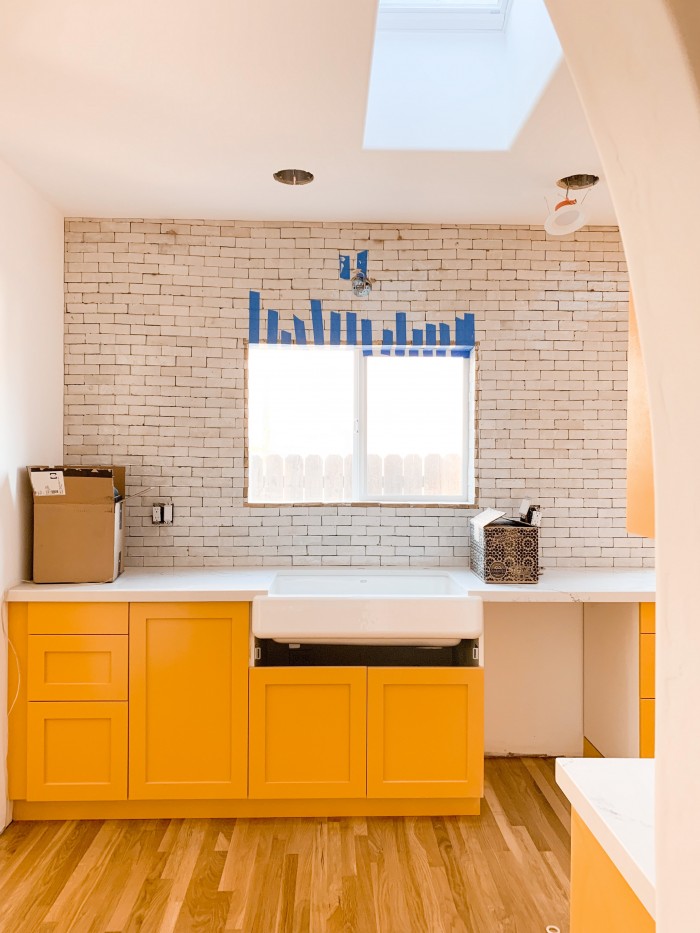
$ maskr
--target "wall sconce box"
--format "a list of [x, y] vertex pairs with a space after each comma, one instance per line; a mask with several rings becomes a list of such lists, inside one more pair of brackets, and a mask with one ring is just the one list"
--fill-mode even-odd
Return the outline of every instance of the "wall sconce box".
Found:
[[485, 583], [516, 584], [537, 583], [539, 574], [539, 530], [537, 526], [519, 520], [503, 518], [504, 513], [494, 509], [487, 509], [470, 520], [470, 568]]
[[28, 470], [33, 492], [34, 511], [33, 558], [33, 581], [39, 583], [105, 583], [114, 581], [122, 571], [125, 548], [124, 500], [125, 494], [125, 467], [111, 467], [30, 466]]

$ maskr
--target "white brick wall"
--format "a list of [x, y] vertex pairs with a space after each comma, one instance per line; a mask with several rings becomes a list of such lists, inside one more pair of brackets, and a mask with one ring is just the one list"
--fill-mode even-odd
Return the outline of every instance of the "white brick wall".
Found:
[[[465, 565], [468, 509], [351, 506], [249, 508], [243, 503], [245, 414], [243, 365], [249, 288], [261, 291], [263, 308], [276, 308], [287, 327], [293, 311], [309, 317], [309, 298], [322, 298], [325, 310], [353, 310], [390, 325], [397, 310], [407, 310], [410, 324], [446, 320], [456, 311], [474, 311], [479, 343], [479, 504], [512, 510], [525, 494], [545, 508], [540, 552], [543, 566], [650, 566], [654, 545], [625, 532], [625, 459], [627, 276], [619, 235], [615, 228], [589, 228], [561, 240], [546, 237], [541, 227], [468, 226], [75, 219], [66, 221], [66, 463], [116, 462], [128, 465], [130, 492], [151, 484], [158, 488], [127, 505], [129, 566], [302, 564]], [[370, 299], [357, 299], [338, 277], [338, 254], [369, 248], [369, 274], [377, 281]], [[150, 520], [150, 502], [167, 496], [175, 505], [174, 527], [154, 527]]]

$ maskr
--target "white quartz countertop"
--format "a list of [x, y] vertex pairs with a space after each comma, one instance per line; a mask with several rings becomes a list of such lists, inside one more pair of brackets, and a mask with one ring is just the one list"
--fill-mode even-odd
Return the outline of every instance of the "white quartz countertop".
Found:
[[654, 759], [561, 758], [556, 762], [556, 779], [574, 808], [653, 918], [655, 914], [654, 791]]
[[[8, 590], [7, 599], [14, 602], [81, 601], [127, 602], [132, 601], [248, 601], [259, 595], [266, 595], [277, 571], [294, 572], [296, 568], [128, 568], [115, 582], [106, 584], [38, 584], [24, 582]], [[472, 571], [449, 569], [449, 573], [460, 586], [486, 601], [527, 602], [642, 602], [655, 600], [655, 571], [651, 570], [574, 569], [545, 570], [537, 584], [523, 585], [485, 584]], [[299, 567], [298, 572], [335, 573], [338, 567]]]

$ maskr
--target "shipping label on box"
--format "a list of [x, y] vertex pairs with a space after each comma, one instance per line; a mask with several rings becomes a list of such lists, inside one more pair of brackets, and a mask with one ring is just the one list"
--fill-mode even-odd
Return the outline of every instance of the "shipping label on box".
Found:
[[39, 496], [65, 496], [65, 487], [64, 474], [62, 470], [30, 470], [30, 479], [34, 495]]

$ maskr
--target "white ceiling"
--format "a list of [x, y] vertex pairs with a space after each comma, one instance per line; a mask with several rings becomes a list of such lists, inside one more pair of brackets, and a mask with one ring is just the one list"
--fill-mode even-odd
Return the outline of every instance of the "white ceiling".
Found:
[[[448, 223], [541, 223], [546, 212], [544, 197], [557, 201], [556, 177], [577, 172], [600, 173], [600, 163], [566, 66], [560, 65], [509, 152], [383, 151], [362, 149], [377, 0], [158, 0], [5, 0], [0, 9], [0, 156], [70, 216], [397, 221]], [[590, 223], [616, 222], [604, 181], [592, 191], [586, 205]], [[313, 185], [293, 189], [273, 182], [272, 172], [284, 167], [305, 168], [317, 175]]]

